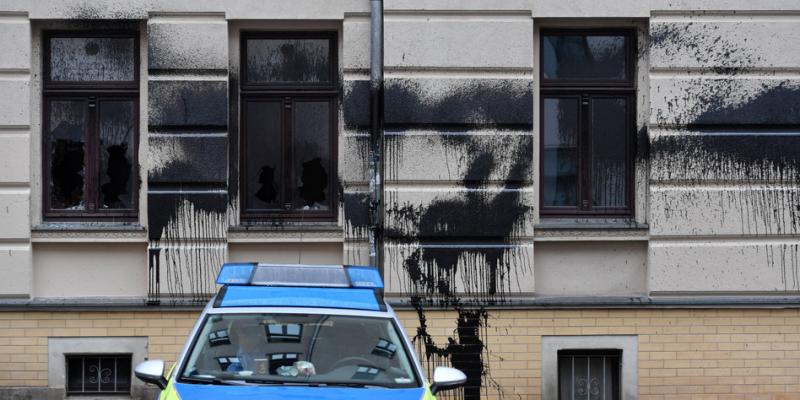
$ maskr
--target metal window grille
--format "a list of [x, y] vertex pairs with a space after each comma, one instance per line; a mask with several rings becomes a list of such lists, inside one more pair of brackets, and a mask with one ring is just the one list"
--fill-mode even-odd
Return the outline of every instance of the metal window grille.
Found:
[[68, 395], [95, 394], [112, 394], [129, 395], [131, 387], [132, 356], [128, 354], [120, 355], [94, 355], [69, 355], [65, 356], [66, 362], [67, 384], [66, 390]]
[[621, 352], [617, 350], [566, 350], [558, 352], [559, 383], [559, 400], [620, 400], [620, 366]]

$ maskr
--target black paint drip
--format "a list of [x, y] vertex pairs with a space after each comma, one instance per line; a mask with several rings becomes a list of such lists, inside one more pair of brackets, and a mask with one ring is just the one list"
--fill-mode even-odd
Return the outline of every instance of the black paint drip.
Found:
[[[414, 340], [430, 369], [447, 362], [467, 374], [467, 383], [460, 393], [464, 399], [480, 399], [485, 381], [499, 390], [499, 386], [491, 380], [485, 355], [488, 350], [483, 336], [488, 323], [487, 305], [503, 303], [506, 294], [512, 286], [509, 280], [512, 270], [527, 261], [518, 259], [512, 240], [524, 226], [529, 209], [522, 200], [521, 184], [531, 173], [532, 140], [522, 140], [515, 150], [505, 153], [495, 147], [487, 148], [477, 145], [469, 135], [453, 135], [444, 139], [445, 145], [466, 152], [469, 162], [461, 182], [466, 189], [460, 197], [436, 199], [426, 206], [399, 203], [390, 198], [387, 202], [387, 218], [396, 228], [387, 232], [388, 240], [413, 248], [403, 257], [402, 266], [410, 280], [409, 296], [419, 318], [419, 325]], [[437, 344], [428, 332], [425, 310], [428, 306], [452, 308], [458, 313], [454, 335], [449, 337], [446, 344]], [[498, 171], [499, 157], [507, 157], [509, 167], [504, 170], [503, 191], [486, 191], [493, 172]], [[468, 297], [463, 300], [457, 290], [457, 283]]]

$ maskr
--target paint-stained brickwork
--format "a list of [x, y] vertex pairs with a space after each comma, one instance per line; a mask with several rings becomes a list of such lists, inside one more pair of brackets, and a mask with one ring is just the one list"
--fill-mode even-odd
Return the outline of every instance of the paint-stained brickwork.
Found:
[[[466, 370], [479, 365], [462, 350], [484, 346], [488, 349], [485, 362], [493, 373], [483, 393], [485, 399], [541, 399], [541, 337], [552, 335], [635, 335], [638, 342], [639, 398], [643, 400], [689, 399], [698, 398], [723, 399], [792, 399], [800, 390], [800, 310], [727, 310], [504, 310], [490, 310], [486, 315], [428, 310], [425, 319], [427, 339], [440, 345], [420, 354], [424, 365], [429, 368], [444, 362], [440, 355], [448, 355], [453, 363]], [[0, 313], [0, 388], [18, 386], [43, 387], [47, 385], [47, 337], [94, 337], [99, 336], [148, 337], [149, 358], [174, 362], [196, 318], [196, 312], [7, 312]], [[401, 311], [400, 317], [410, 336], [418, 335], [419, 319], [415, 311]], [[487, 318], [479, 332], [469, 328], [475, 318]], [[462, 321], [457, 330], [452, 323]]]

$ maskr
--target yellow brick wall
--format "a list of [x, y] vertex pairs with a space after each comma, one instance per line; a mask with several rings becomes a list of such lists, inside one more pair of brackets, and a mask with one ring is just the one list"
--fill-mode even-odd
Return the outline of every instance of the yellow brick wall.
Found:
[[[698, 310], [557, 310], [553, 311], [493, 310], [489, 312], [488, 327], [481, 332], [486, 344], [490, 377], [484, 393], [490, 398], [499, 397], [499, 386], [507, 398], [539, 399], [541, 378], [541, 335], [638, 335], [639, 390], [641, 399], [800, 399], [800, 310], [730, 309]], [[0, 312], [0, 386], [47, 386], [47, 338], [83, 336], [149, 336], [149, 358], [158, 358], [173, 362], [195, 320], [197, 312]], [[455, 335], [456, 312], [428, 311], [426, 315], [429, 333], [440, 346]], [[412, 338], [418, 325], [417, 313], [404, 311], [399, 315]]]

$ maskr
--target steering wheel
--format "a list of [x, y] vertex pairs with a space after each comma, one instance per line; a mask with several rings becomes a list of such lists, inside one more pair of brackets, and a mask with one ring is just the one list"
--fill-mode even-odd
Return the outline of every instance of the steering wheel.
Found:
[[334, 370], [338, 368], [343, 365], [348, 364], [359, 362], [369, 366], [373, 366], [373, 363], [366, 359], [361, 357], [355, 356], [349, 356], [351, 357], [346, 357], [336, 362], [331, 366], [330, 370]]

